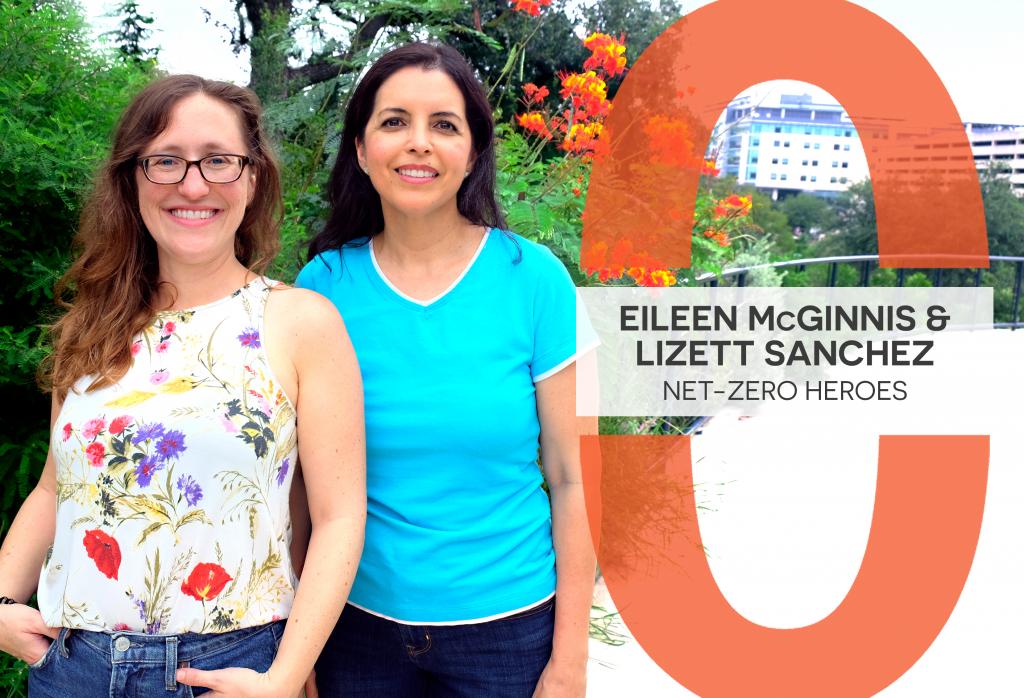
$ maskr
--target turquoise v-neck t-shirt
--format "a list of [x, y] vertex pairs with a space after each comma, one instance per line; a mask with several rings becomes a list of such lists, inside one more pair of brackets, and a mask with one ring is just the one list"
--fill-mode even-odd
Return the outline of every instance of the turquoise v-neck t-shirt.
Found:
[[539, 431], [535, 383], [558, 372], [576, 358], [576, 291], [565, 267], [548, 249], [519, 236], [492, 229], [485, 234], [474, 259], [448, 291], [425, 303], [406, 297], [386, 279], [374, 258], [371, 244], [351, 245], [319, 255], [302, 269], [296, 285], [319, 292], [334, 303], [342, 315], [357, 356], [363, 380], [366, 418], [368, 515], [364, 550], [349, 601], [369, 611], [405, 623], [465, 622], [497, 616], [537, 603], [555, 592], [555, 567], [550, 508], [538, 463]]

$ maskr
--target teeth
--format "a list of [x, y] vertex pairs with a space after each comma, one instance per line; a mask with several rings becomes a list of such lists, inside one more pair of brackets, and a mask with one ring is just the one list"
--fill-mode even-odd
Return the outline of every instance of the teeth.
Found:
[[174, 209], [170, 211], [172, 216], [185, 219], [196, 220], [212, 218], [216, 211], [214, 210], [200, 210], [178, 209]]
[[429, 178], [436, 177], [438, 174], [430, 171], [414, 169], [398, 169], [399, 173], [405, 176], [424, 178]]

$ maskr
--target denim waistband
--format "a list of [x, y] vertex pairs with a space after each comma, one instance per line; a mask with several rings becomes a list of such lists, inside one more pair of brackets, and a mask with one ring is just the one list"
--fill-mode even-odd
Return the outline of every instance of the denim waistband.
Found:
[[217, 653], [264, 632], [272, 632], [273, 641], [279, 641], [286, 621], [282, 620], [267, 624], [221, 633], [187, 633], [179, 635], [149, 635], [142, 633], [122, 631], [106, 632], [79, 630], [68, 630], [66, 635], [78, 638], [108, 658], [113, 665], [128, 663], [160, 665], [165, 666], [165, 684], [169, 691], [176, 687], [176, 670], [200, 658]]

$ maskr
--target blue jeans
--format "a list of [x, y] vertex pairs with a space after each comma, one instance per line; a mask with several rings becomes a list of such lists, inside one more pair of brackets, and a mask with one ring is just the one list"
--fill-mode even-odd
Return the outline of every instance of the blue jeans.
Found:
[[324, 698], [343, 696], [347, 698], [457, 698], [530, 698], [551, 654], [555, 603], [554, 598], [511, 617], [479, 623], [448, 626], [407, 625], [381, 618], [347, 604], [316, 665], [317, 688]]
[[175, 673], [178, 668], [191, 667], [206, 670], [234, 667], [243, 667], [262, 672], [270, 667], [283, 635], [285, 620], [221, 634], [146, 635], [139, 633], [82, 631], [64, 628], [41, 659], [30, 667], [28, 688], [29, 698], [65, 698], [72, 696], [87, 698], [155, 697], [188, 698], [206, 693], [209, 689], [176, 683]]

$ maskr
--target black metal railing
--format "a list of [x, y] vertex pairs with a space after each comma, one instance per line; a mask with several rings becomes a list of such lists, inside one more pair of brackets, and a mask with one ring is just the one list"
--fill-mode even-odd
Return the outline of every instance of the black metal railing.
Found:
[[[709, 273], [697, 277], [696, 283], [705, 286], [731, 285], [741, 287], [745, 286], [750, 272], [761, 269], [786, 269], [793, 268], [798, 272], [804, 272], [809, 266], [828, 265], [827, 286], [834, 288], [837, 284], [840, 265], [851, 265], [859, 268], [859, 286], [865, 287], [870, 284], [872, 269], [878, 267], [879, 255], [852, 255], [790, 260], [746, 267], [726, 269], [719, 274]], [[1004, 256], [989, 256], [990, 270], [996, 264], [1015, 264], [1012, 300], [1011, 321], [993, 323], [995, 327], [1012, 328], [1024, 327], [1020, 317], [1021, 309], [1022, 281], [1024, 283], [1024, 257]], [[928, 270], [932, 286], [942, 286], [950, 271], [963, 273], [964, 269], [950, 269], [936, 268]], [[896, 269], [896, 287], [903, 287], [907, 280], [907, 272], [924, 272], [924, 270]], [[982, 287], [982, 268], [974, 268], [970, 279], [974, 287]]]

